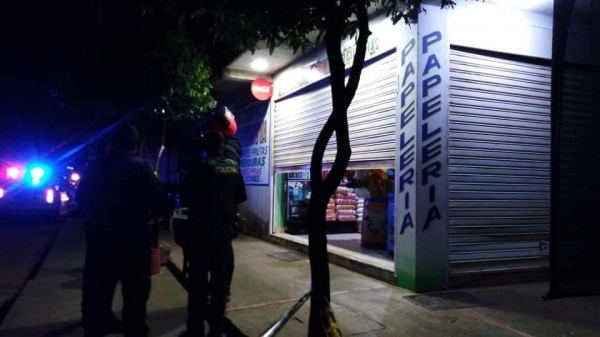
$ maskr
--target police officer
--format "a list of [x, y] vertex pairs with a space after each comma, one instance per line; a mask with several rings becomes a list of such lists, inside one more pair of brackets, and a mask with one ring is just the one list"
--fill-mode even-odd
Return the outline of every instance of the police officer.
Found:
[[[237, 125], [234, 114], [225, 106], [217, 104], [217, 106], [213, 114], [213, 118], [207, 124], [207, 129], [221, 132], [224, 137], [224, 145], [223, 156], [236, 162], [239, 167], [242, 154], [242, 147], [240, 139], [235, 136], [237, 129]], [[234, 251], [232, 246], [228, 253], [226, 279], [227, 285], [226, 298], [226, 302], [230, 302], [231, 288], [235, 263]], [[237, 237], [238, 232], [239, 220], [237, 209], [234, 213], [234, 223], [232, 223], [234, 231], [234, 238]]]
[[151, 214], [159, 216], [164, 206], [165, 199], [158, 179], [149, 165], [134, 156], [139, 137], [136, 130], [130, 126], [126, 125], [117, 129], [112, 135], [109, 154], [89, 164], [82, 176], [77, 193], [77, 202], [87, 215], [85, 230], [86, 234], [86, 254], [82, 295], [82, 316], [85, 336], [101, 336], [119, 331], [111, 306], [117, 282], [121, 282], [123, 298], [123, 331], [125, 336], [148, 336], [149, 329], [146, 323], [146, 305], [149, 295], [151, 283], [151, 245], [148, 221]]
[[[234, 235], [233, 218], [236, 206], [246, 200], [245, 185], [237, 163], [223, 156], [224, 138], [220, 132], [212, 130], [205, 133], [204, 144], [208, 156], [192, 166], [182, 185], [182, 203], [189, 207], [189, 241], [187, 245], [189, 264], [189, 286], [187, 330], [182, 336], [204, 336], [204, 320], [208, 321], [210, 332], [209, 336], [222, 336], [227, 286], [228, 255], [232, 248], [232, 239]], [[207, 297], [210, 291], [211, 298], [210, 309], [208, 311]], [[211, 278], [211, 287], [207, 286], [209, 273]]]

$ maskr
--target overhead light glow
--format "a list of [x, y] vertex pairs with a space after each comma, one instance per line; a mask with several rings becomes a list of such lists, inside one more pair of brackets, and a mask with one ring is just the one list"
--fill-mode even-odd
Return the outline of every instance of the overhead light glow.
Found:
[[61, 202], [65, 203], [69, 201], [70, 199], [67, 193], [66, 192], [62, 192], [61, 195]]
[[15, 167], [11, 167], [7, 169], [7, 176], [12, 179], [16, 179], [20, 176], [21, 172], [19, 168]]
[[0, 199], [3, 198], [5, 194], [4, 189], [0, 188]]
[[254, 61], [253, 61], [251, 65], [252, 68], [257, 71], [264, 71], [266, 70], [268, 66], [268, 62], [266, 60], [262, 59], [258, 59]]
[[77, 173], [72, 173], [71, 178], [72, 181], [79, 181], [80, 179], [80, 175]]

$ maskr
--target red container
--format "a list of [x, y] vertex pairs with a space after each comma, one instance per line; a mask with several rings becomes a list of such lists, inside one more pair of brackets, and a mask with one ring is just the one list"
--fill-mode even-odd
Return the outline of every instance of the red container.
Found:
[[161, 267], [161, 255], [160, 244], [156, 247], [152, 246], [151, 251], [151, 275], [155, 275], [160, 273]]
[[152, 233], [151, 248], [151, 275], [155, 275], [160, 273], [161, 265], [161, 254], [159, 234], [159, 229], [156, 221], [152, 220], [150, 223], [151, 228], [153, 229]]

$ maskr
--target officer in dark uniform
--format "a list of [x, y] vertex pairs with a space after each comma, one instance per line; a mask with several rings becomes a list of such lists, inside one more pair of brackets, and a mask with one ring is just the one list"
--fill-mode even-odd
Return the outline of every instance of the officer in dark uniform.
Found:
[[[204, 336], [204, 321], [207, 320], [210, 330], [209, 336], [222, 336], [227, 286], [227, 272], [229, 252], [232, 248], [232, 240], [234, 236], [233, 219], [236, 206], [246, 200], [245, 185], [237, 163], [223, 156], [224, 138], [219, 131], [209, 131], [205, 134], [204, 141], [207, 157], [192, 166], [182, 185], [181, 199], [183, 204], [189, 207], [189, 219], [188, 224], [189, 241], [186, 245], [188, 250], [190, 290], [189, 288], [187, 330], [182, 336]], [[209, 292], [211, 296], [210, 310], [208, 310], [207, 299]], [[209, 273], [211, 278], [211, 287], [207, 286]]]
[[[224, 137], [224, 143], [223, 156], [236, 162], [239, 167], [242, 154], [242, 147], [240, 139], [235, 136], [237, 129], [237, 125], [234, 114], [225, 106], [217, 104], [216, 108], [212, 115], [212, 119], [207, 124], [207, 129], [219, 131]], [[226, 279], [227, 283], [226, 302], [230, 302], [231, 288], [235, 263], [235, 257], [233, 247], [231, 249], [228, 253], [227, 270]], [[234, 231], [234, 238], [236, 238], [239, 230], [239, 217], [237, 208], [234, 213], [234, 221], [232, 224]]]
[[151, 215], [160, 216], [166, 201], [158, 179], [149, 165], [134, 156], [139, 137], [135, 129], [127, 125], [119, 128], [112, 135], [109, 154], [89, 164], [82, 176], [77, 193], [77, 202], [87, 215], [85, 230], [86, 234], [86, 254], [84, 276], [82, 288], [82, 311], [85, 336], [100, 336], [116, 332], [116, 319], [112, 310], [112, 301], [117, 283], [121, 282], [123, 298], [123, 331], [125, 336], [148, 336], [150, 330], [146, 324], [146, 305], [149, 295], [151, 283], [151, 243], [148, 223]]

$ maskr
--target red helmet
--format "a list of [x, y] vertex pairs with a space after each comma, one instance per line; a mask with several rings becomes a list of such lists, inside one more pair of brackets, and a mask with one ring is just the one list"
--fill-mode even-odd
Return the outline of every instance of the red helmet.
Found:
[[211, 118], [206, 125], [206, 130], [215, 130], [221, 132], [225, 136], [233, 136], [237, 131], [237, 124], [235, 120], [235, 117], [231, 111], [227, 107], [223, 106], [219, 106], [212, 113]]

